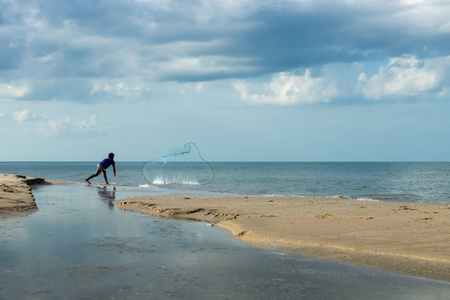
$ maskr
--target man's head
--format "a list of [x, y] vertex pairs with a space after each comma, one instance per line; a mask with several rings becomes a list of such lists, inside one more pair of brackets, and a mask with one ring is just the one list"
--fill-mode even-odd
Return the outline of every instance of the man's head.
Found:
[[111, 159], [114, 159], [114, 153], [109, 153], [108, 157]]

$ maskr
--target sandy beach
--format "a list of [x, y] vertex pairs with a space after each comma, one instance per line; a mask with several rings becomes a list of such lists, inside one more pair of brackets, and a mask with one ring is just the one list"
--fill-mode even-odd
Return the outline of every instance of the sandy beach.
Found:
[[266, 249], [290, 252], [318, 258], [331, 260], [353, 265], [450, 282], [450, 205], [411, 203], [345, 200], [337, 197], [223, 197], [166, 195], [164, 196], [146, 196], [116, 201], [115, 205], [121, 209], [135, 211], [154, 216], [204, 221], [230, 232], [234, 238], [253, 246]]
[[66, 182], [58, 181], [53, 181], [44, 179], [12, 174], [0, 174], [0, 218], [27, 214], [37, 209], [34, 197], [31, 191], [31, 186], [35, 184], [60, 184]]
[[[165, 195], [163, 196], [146, 196], [120, 200], [113, 203], [120, 209], [134, 211], [154, 216], [203, 221], [219, 227], [231, 233], [234, 238], [253, 246], [266, 249], [284, 251], [358, 266], [450, 282], [450, 205], [437, 204], [347, 200], [335, 197], [231, 197]], [[37, 209], [30, 186], [34, 184], [60, 184], [65, 182], [48, 180], [18, 175], [0, 174], [0, 218], [25, 215]]]

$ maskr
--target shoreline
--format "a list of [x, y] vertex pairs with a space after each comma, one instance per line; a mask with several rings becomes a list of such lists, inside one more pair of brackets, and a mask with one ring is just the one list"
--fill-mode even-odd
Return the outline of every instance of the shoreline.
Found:
[[[143, 196], [115, 201], [115, 206], [122, 210], [129, 210], [154, 216], [208, 222], [228, 232], [236, 239], [255, 247], [270, 250], [287, 252], [344, 263], [350, 265], [450, 282], [450, 206], [446, 204], [439, 204], [351, 200], [321, 197], [276, 197], [159, 195], [161, 196]], [[12, 174], [0, 174], [0, 218], [26, 216], [38, 209], [32, 192], [32, 186], [38, 184], [65, 184], [69, 182], [55, 181]]]
[[446, 204], [413, 203], [354, 200], [320, 197], [282, 197], [204, 196], [161, 195], [163, 196], [142, 196], [113, 202], [119, 209], [134, 211], [154, 216], [207, 222], [227, 231], [236, 239], [255, 247], [271, 250], [289, 252], [322, 259], [330, 260], [356, 266], [450, 282], [450, 206]]
[[20, 216], [25, 216], [37, 210], [38, 208], [35, 202], [35, 199], [32, 193], [32, 186], [38, 184], [64, 184], [68, 182], [60, 181], [46, 180], [42, 178], [29, 177], [15, 174], [0, 174], [0, 218]]

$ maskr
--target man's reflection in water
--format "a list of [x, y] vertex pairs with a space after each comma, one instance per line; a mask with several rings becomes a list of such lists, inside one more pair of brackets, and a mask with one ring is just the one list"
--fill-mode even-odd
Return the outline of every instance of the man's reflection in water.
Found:
[[97, 186], [97, 192], [99, 196], [100, 199], [105, 202], [106, 205], [112, 208], [114, 206], [112, 202], [115, 200], [116, 187], [114, 186], [112, 190], [110, 190], [105, 186]]

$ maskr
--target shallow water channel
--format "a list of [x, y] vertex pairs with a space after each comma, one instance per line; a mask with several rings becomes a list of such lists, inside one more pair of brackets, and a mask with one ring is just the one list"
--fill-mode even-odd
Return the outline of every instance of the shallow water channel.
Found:
[[111, 205], [111, 201], [150, 192], [138, 188], [69, 184], [37, 187], [33, 190], [39, 210], [26, 217], [0, 219], [0, 299], [446, 299], [450, 298], [450, 284], [441, 282], [371, 270], [296, 255], [256, 249], [231, 238], [229, 234], [215, 227], [207, 227], [206, 223], [157, 218], [133, 212], [121, 211]]

